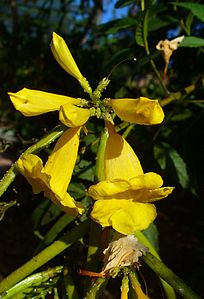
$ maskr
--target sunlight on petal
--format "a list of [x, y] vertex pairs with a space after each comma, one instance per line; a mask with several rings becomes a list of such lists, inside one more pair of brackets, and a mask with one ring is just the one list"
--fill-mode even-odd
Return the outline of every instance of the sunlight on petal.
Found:
[[47, 189], [47, 185], [49, 185], [49, 181], [50, 177], [43, 174], [42, 175], [43, 165], [42, 160], [37, 156], [32, 154], [28, 154], [23, 156], [17, 160], [16, 165], [19, 171], [27, 180], [32, 187], [34, 195], [35, 194], [37, 194], [46, 189]]
[[92, 219], [104, 227], [108, 226], [112, 226], [115, 230], [123, 234], [128, 235], [133, 233], [138, 230], [144, 230], [152, 223], [156, 216], [156, 208], [151, 204], [146, 204], [134, 202], [130, 200], [109, 200], [107, 201], [101, 200], [95, 202], [91, 214]]
[[84, 125], [88, 120], [90, 116], [90, 110], [88, 109], [80, 108], [71, 104], [68, 103], [60, 107], [59, 118], [62, 123], [69, 127], [76, 127]]
[[68, 103], [77, 105], [81, 104], [81, 100], [79, 99], [69, 97], [41, 91], [28, 89], [27, 88], [23, 88], [23, 89], [15, 93], [13, 93], [9, 92], [8, 94], [16, 110], [20, 111], [24, 116], [34, 116], [53, 111], [59, 110], [61, 105]]
[[78, 127], [76, 128], [70, 128], [61, 136], [56, 144], [52, 153], [49, 157], [47, 162], [45, 165], [43, 172], [51, 176], [50, 182], [50, 186], [53, 191], [58, 194], [63, 195], [67, 189], [69, 183], [71, 178], [76, 161], [78, 153], [79, 141], [79, 136], [80, 128]]
[[143, 97], [139, 97], [141, 98], [134, 99], [130, 99], [126, 98], [122, 99], [114, 99], [106, 100], [106, 102], [111, 105], [114, 111], [119, 117], [122, 120], [132, 123], [134, 123], [142, 125], [148, 125], [159, 124], [163, 121], [164, 117], [164, 114], [162, 109], [158, 101], [159, 100], [151, 100], [147, 98]]
[[121, 135], [117, 134], [113, 125], [107, 120], [106, 125], [108, 129], [109, 137], [106, 144], [105, 155], [105, 178], [109, 180], [118, 178], [127, 180], [132, 177], [143, 174], [143, 171], [140, 163], [135, 153], [131, 147]]
[[83, 77], [76, 64], [64, 40], [64, 39], [54, 32], [53, 33], [53, 37], [51, 43], [51, 49], [54, 56], [57, 61], [64, 70], [72, 76], [76, 78], [77, 80], [81, 81]]

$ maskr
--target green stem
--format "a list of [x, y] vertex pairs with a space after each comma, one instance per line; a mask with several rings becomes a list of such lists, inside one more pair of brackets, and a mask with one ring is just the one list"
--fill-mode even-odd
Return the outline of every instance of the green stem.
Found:
[[146, 12], [144, 12], [143, 32], [143, 36], [144, 46], [146, 53], [149, 59], [151, 65], [157, 77], [164, 92], [167, 96], [169, 93], [169, 92], [165, 85], [159, 72], [154, 61], [151, 56], [150, 53], [147, 37], [148, 27], [148, 17], [149, 11], [147, 8]]
[[[91, 224], [91, 229], [90, 234], [88, 251], [87, 258], [87, 266], [90, 270], [95, 271], [97, 271], [98, 259], [98, 250], [101, 237], [101, 234], [102, 230], [100, 225], [92, 221]], [[102, 133], [97, 153], [96, 162], [95, 181], [97, 182], [101, 181], [105, 179], [104, 174], [104, 162], [105, 148], [108, 136], [108, 132], [106, 128], [105, 128], [103, 133]]]
[[69, 224], [77, 217], [75, 216], [70, 215], [66, 214], [63, 214], [54, 224], [51, 228], [47, 233], [42, 241], [39, 245], [37, 249], [36, 248], [36, 252], [39, 252], [44, 247], [48, 245], [54, 241], [59, 233]]
[[147, 253], [145, 257], [144, 255], [142, 258], [147, 265], [158, 275], [162, 278], [175, 289], [176, 292], [186, 299], [200, 299], [202, 298], [193, 291], [183, 282], [181, 278], [180, 278], [171, 270], [157, 258], [153, 255], [151, 253]]
[[[36, 143], [28, 148], [22, 155], [28, 154], [40, 152], [39, 151], [46, 147], [62, 135], [66, 128], [64, 126], [60, 126], [56, 128], [51, 132], [49, 133]], [[18, 173], [18, 171], [16, 167], [16, 163], [15, 162], [5, 174], [4, 176], [0, 181], [0, 198], [9, 186], [13, 181]]]
[[38, 254], [4, 279], [4, 280], [0, 282], [0, 293], [5, 291], [23, 279], [37, 269], [49, 261], [63, 251], [70, 246], [79, 239], [83, 237], [87, 232], [89, 227], [89, 223], [88, 220], [86, 220], [70, 231], [66, 233], [63, 237], [53, 243]]
[[34, 274], [30, 276], [18, 283], [14, 286], [5, 292], [5, 296], [4, 293], [0, 294], [0, 298], [4, 299], [8, 299], [22, 291], [26, 289], [31, 287], [33, 288], [37, 286], [38, 285], [45, 283], [50, 279], [61, 273], [63, 269], [63, 266], [56, 266], [58, 267], [50, 268], [48, 270], [38, 273]]
[[90, 233], [88, 250], [87, 257], [87, 269], [91, 270], [92, 271], [96, 271], [98, 270], [99, 252], [99, 246], [101, 238], [102, 227], [98, 224], [94, 222], [91, 219], [91, 226]]
[[104, 162], [105, 148], [108, 137], [108, 132], [106, 128], [105, 129], [103, 133], [102, 133], [98, 149], [97, 153], [96, 162], [95, 180], [97, 182], [104, 180]]
[[124, 139], [125, 138], [126, 139], [129, 134], [133, 128], [134, 128], [135, 124], [131, 124], [131, 126], [130, 124], [122, 135]]
[[76, 287], [72, 278], [69, 274], [65, 274], [64, 277], [64, 284], [66, 292], [66, 296], [65, 298], [79, 299], [79, 297], [77, 293]]
[[86, 299], [95, 299], [99, 298], [99, 297], [106, 286], [108, 282], [108, 277], [104, 278], [99, 278], [92, 284], [90, 288], [87, 292], [85, 297], [83, 298]]
[[[150, 253], [154, 256], [160, 260], [161, 260], [160, 257], [157, 252], [148, 239], [142, 232], [139, 231], [135, 233], [136, 238], [137, 236], [138, 241], [144, 245], [148, 248]], [[170, 299], [176, 299], [176, 296], [174, 290], [167, 282], [160, 278], [161, 282], [167, 298]]]

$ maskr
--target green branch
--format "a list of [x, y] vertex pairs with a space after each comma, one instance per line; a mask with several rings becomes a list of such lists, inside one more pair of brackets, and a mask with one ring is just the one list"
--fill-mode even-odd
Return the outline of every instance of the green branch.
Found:
[[180, 278], [162, 262], [160, 260], [150, 253], [147, 253], [145, 257], [144, 255], [142, 258], [145, 263], [159, 276], [163, 279], [174, 288], [176, 292], [186, 299], [200, 299], [202, 298], [193, 291], [183, 282], [181, 278]]
[[38, 273], [34, 274], [30, 276], [18, 283], [14, 286], [5, 292], [5, 294], [0, 294], [0, 298], [4, 299], [8, 299], [12, 297], [22, 291], [32, 287], [33, 288], [47, 282], [50, 279], [54, 279], [52, 278], [60, 274], [63, 270], [63, 266], [56, 266], [58, 267], [50, 268], [48, 270]]
[[[28, 148], [22, 155], [34, 153], [36, 153], [38, 152], [49, 145], [63, 134], [63, 133], [67, 128], [63, 126], [59, 126], [52, 131], [46, 135], [36, 143]], [[16, 163], [14, 163], [6, 173], [0, 181], [0, 198], [9, 186], [13, 181], [18, 173], [18, 171], [16, 167]]]
[[148, 19], [149, 11], [147, 8], [147, 10], [142, 13], [144, 13], [143, 28], [143, 37], [144, 47], [147, 55], [149, 59], [151, 65], [157, 77], [164, 92], [167, 96], [169, 93], [169, 92], [165, 85], [163, 80], [157, 68], [155, 63], [150, 54], [150, 52], [147, 38], [148, 28]]
[[99, 278], [93, 283], [92, 284], [87, 292], [85, 297], [83, 298], [86, 299], [95, 299], [99, 298], [99, 297], [106, 286], [108, 282], [108, 277], [104, 278]]
[[35, 256], [30, 260], [8, 276], [2, 281], [0, 283], [0, 293], [7, 291], [7, 290], [30, 274], [37, 269], [46, 263], [59, 254], [74, 243], [79, 239], [83, 237], [87, 232], [89, 228], [89, 224], [88, 220], [86, 220], [78, 225], [78, 226], [69, 231], [61, 238], [53, 243], [38, 254]]

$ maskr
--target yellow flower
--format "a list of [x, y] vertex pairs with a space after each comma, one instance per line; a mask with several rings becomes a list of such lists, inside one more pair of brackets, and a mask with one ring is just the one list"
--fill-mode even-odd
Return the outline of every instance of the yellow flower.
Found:
[[83, 125], [87, 121], [90, 116], [90, 109], [84, 109], [77, 106], [82, 106], [82, 100], [80, 99], [51, 93], [24, 88], [16, 93], [8, 93], [13, 104], [15, 108], [27, 117], [34, 116], [53, 111], [59, 111], [59, 117], [62, 123], [70, 127], [77, 127]]
[[[142, 97], [135, 99], [108, 99], [100, 100], [101, 93], [106, 87], [110, 80], [104, 79], [99, 83], [98, 88], [93, 94], [88, 82], [85, 77], [83, 77], [68, 48], [63, 38], [53, 32], [53, 38], [51, 44], [51, 49], [57, 61], [65, 71], [77, 79], [85, 91], [89, 93], [92, 99], [89, 103], [81, 99], [34, 90], [25, 88], [15, 93], [9, 92], [10, 99], [16, 109], [26, 116], [34, 116], [53, 111], [59, 111], [59, 118], [62, 123], [69, 127], [75, 127], [84, 125], [91, 115], [107, 119], [108, 114], [106, 110], [110, 110], [110, 106], [116, 114], [123, 120], [128, 122], [146, 125], [158, 124], [162, 122], [164, 117], [163, 111], [157, 100], [152, 100]], [[89, 105], [89, 109], [87, 108], [87, 104]]]
[[91, 197], [96, 200], [93, 207], [91, 214], [92, 219], [104, 227], [111, 226], [117, 231], [126, 235], [132, 234], [136, 231], [146, 229], [154, 220], [156, 216], [156, 208], [151, 202], [167, 197], [174, 189], [171, 187], [162, 187], [163, 181], [161, 177], [155, 173], [148, 173], [144, 174], [138, 158], [130, 146], [123, 137], [116, 133], [113, 125], [109, 122], [106, 123], [109, 133], [109, 137], [107, 141], [105, 152], [105, 180], [89, 188], [88, 192]]
[[57, 61], [65, 71], [80, 81], [84, 78], [83, 77], [77, 66], [77, 65], [70, 52], [63, 38], [58, 35], [54, 32], [53, 31], [53, 36], [51, 44], [51, 49], [54, 56]]
[[158, 101], [159, 100], [151, 100], [147, 98], [143, 97], [139, 97], [141, 98], [134, 99], [130, 99], [126, 98], [122, 99], [106, 99], [105, 102], [110, 105], [116, 114], [118, 115], [120, 119], [131, 123], [135, 123], [143, 125], [149, 125], [158, 124], [162, 122], [164, 118], [164, 114], [162, 109]]
[[79, 137], [80, 127], [76, 128], [70, 128], [61, 136], [56, 144], [52, 153], [49, 157], [44, 167], [42, 160], [38, 156], [31, 154], [25, 155], [18, 159], [17, 166], [22, 175], [24, 175], [27, 180], [32, 186], [34, 194], [37, 194], [43, 191], [45, 196], [50, 199], [56, 204], [62, 208], [65, 212], [74, 215], [80, 214], [83, 212], [83, 208], [81, 204], [74, 201], [74, 200], [67, 192], [67, 188], [71, 179], [72, 174], [73, 170], [76, 160], [78, 152], [79, 141]]

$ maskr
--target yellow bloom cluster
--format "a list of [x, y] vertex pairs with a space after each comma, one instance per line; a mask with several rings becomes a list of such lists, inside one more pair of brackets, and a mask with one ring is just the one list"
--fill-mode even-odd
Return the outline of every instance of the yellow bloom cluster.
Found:
[[[30, 154], [19, 159], [17, 163], [18, 168], [32, 186], [34, 193], [44, 192], [45, 196], [49, 198], [66, 212], [77, 215], [83, 213], [83, 207], [68, 194], [67, 190], [75, 164], [78, 152], [80, 128], [86, 123], [91, 116], [102, 117], [106, 120], [106, 125], [109, 135], [105, 151], [105, 180], [89, 188], [88, 193], [95, 201], [91, 215], [92, 219], [104, 227], [111, 226], [120, 233], [131, 234], [135, 231], [147, 228], [156, 216], [156, 208], [151, 202], [165, 197], [172, 192], [173, 188], [169, 187], [161, 187], [163, 183], [162, 178], [153, 172], [144, 174], [138, 158], [128, 143], [116, 132], [113, 124], [110, 120], [110, 112], [114, 111], [120, 119], [128, 122], [145, 125], [159, 124], [163, 121], [164, 113], [157, 100], [152, 100], [142, 97], [135, 99], [106, 99], [102, 100], [95, 98], [87, 79], [82, 75], [63, 38], [53, 32], [51, 49], [56, 60], [66, 72], [76, 78], [85, 91], [90, 94], [90, 100], [82, 99], [24, 88], [16, 93], [8, 93], [15, 108], [26, 116], [34, 116], [53, 111], [59, 111], [59, 120], [69, 128], [58, 141], [44, 168], [40, 158]], [[104, 110], [109, 112], [104, 114]]]

